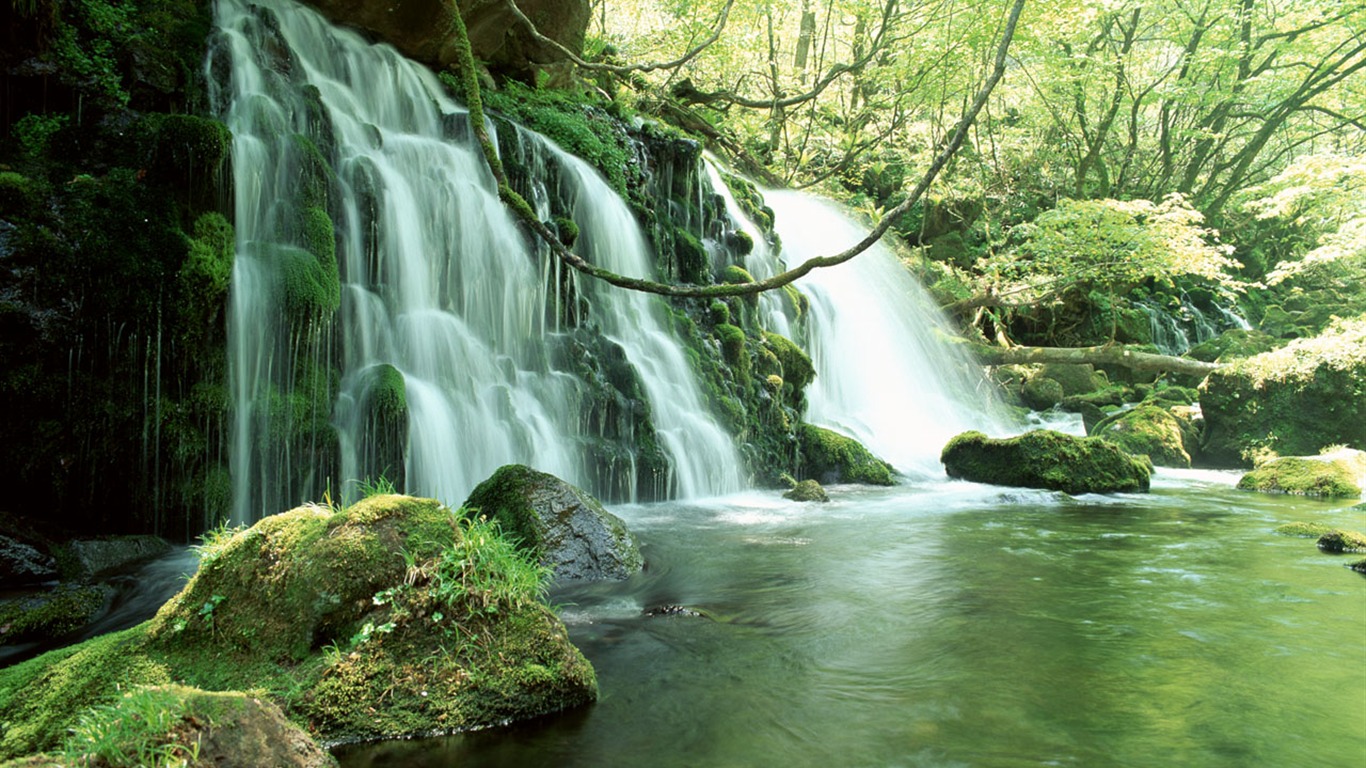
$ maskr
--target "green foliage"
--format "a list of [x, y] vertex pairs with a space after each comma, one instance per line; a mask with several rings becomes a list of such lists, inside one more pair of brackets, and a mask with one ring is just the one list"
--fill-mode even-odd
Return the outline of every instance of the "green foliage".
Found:
[[552, 570], [536, 561], [535, 556], [503, 536], [496, 520], [466, 515], [461, 518], [459, 536], [455, 544], [444, 550], [435, 563], [433, 594], [437, 601], [455, 614], [487, 614], [510, 613], [543, 601]]
[[10, 128], [11, 135], [17, 143], [21, 154], [31, 159], [40, 158], [47, 153], [52, 136], [68, 124], [70, 118], [61, 114], [28, 114], [18, 119]]
[[106, 592], [97, 586], [68, 584], [59, 587], [51, 592], [26, 597], [0, 604], [0, 636], [6, 645], [32, 641], [43, 641], [62, 637], [84, 627], [104, 609]]

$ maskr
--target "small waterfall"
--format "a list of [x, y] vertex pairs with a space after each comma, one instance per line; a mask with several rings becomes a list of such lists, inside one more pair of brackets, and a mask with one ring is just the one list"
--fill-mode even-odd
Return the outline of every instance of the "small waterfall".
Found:
[[[811, 301], [803, 335], [817, 373], [808, 393], [807, 421], [853, 436], [905, 474], [927, 478], [942, 476], [939, 453], [951, 437], [970, 428], [998, 435], [1008, 433], [996, 399], [970, 359], [944, 342], [950, 331], [929, 296], [889, 249], [879, 243], [849, 262], [832, 268], [817, 269], [797, 284]], [[794, 265], [814, 256], [835, 254], [861, 239], [868, 230], [830, 203], [793, 191], [767, 191], [764, 198], [773, 211], [787, 262]]]
[[1152, 298], [1135, 302], [1148, 316], [1153, 344], [1163, 354], [1178, 356], [1186, 353], [1194, 346], [1217, 336], [1225, 330], [1234, 329], [1248, 330], [1250, 326], [1242, 317], [1216, 301], [1209, 301], [1210, 306], [1202, 309], [1189, 295], [1182, 293], [1178, 304], [1173, 309]]
[[[502, 205], [470, 135], [466, 111], [448, 98], [432, 73], [286, 0], [264, 7], [239, 0], [219, 0], [217, 14], [220, 35], [208, 61], [213, 103], [233, 131], [237, 240], [230, 313], [230, 375], [235, 406], [232, 457], [235, 521], [249, 521], [328, 492], [340, 498], [346, 481], [386, 475], [406, 491], [456, 503], [502, 463], [522, 462], [602, 493], [584, 446], [596, 439], [583, 422], [585, 384], [564, 360], [557, 291], [543, 256]], [[625, 352], [649, 398], [659, 441], [672, 469], [667, 489], [685, 497], [737, 491], [741, 470], [731, 438], [707, 415], [690, 369], [657, 299], [595, 285], [581, 288], [592, 300], [593, 319]], [[567, 154], [552, 152], [564, 194], [572, 196], [582, 252], [619, 273], [649, 274], [649, 252], [626, 206], [594, 172]]]

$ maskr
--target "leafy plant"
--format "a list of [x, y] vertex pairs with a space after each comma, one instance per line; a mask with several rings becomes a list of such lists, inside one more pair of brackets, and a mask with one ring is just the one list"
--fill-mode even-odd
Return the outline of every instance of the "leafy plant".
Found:
[[552, 569], [535, 561], [501, 533], [497, 523], [482, 517], [460, 520], [460, 539], [452, 546], [443, 551], [435, 565], [433, 593], [439, 603], [457, 611], [462, 610], [471, 615], [490, 615], [513, 610], [544, 600]]

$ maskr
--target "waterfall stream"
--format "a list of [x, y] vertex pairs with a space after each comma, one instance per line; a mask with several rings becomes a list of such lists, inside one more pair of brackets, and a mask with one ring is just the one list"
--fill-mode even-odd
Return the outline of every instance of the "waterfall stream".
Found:
[[[504, 209], [468, 129], [466, 111], [448, 97], [432, 73], [286, 0], [264, 7], [220, 0], [217, 12], [221, 34], [208, 63], [214, 104], [232, 130], [237, 241], [230, 314], [230, 374], [235, 407], [232, 454], [235, 521], [249, 521], [324, 494], [341, 497], [345, 481], [399, 476], [404, 490], [458, 504], [475, 485], [505, 463], [524, 463], [601, 493], [584, 456], [583, 384], [556, 360], [555, 297], [535, 247]], [[655, 299], [589, 285], [597, 324], [624, 349], [649, 398], [661, 447], [670, 463], [667, 493], [677, 496], [713, 496], [740, 488], [740, 464], [731, 438], [709, 416], [679, 343], [669, 335]], [[534, 138], [557, 165], [566, 192], [579, 201], [573, 214], [594, 259], [618, 271], [646, 274], [650, 261], [647, 246], [624, 204], [587, 165]], [[374, 412], [376, 402], [387, 402], [405, 417], [398, 439]]]

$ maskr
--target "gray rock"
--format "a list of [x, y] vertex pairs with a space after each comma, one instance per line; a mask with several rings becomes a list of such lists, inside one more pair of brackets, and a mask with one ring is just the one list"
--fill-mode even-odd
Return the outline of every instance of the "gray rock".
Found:
[[506, 465], [477, 487], [463, 506], [498, 521], [503, 531], [537, 554], [541, 563], [551, 568], [557, 580], [618, 580], [627, 578], [642, 569], [643, 563], [636, 540], [620, 519], [605, 510], [599, 501], [584, 491], [552, 475], [536, 471], [522, 465]]
[[29, 545], [8, 536], [0, 535], [0, 585], [9, 586], [21, 586], [51, 581], [58, 578], [58, 568], [55, 560]]
[[78, 562], [83, 572], [88, 575], [99, 574], [164, 554], [170, 550], [170, 544], [156, 536], [145, 535], [93, 540], [76, 540], [69, 543], [69, 549]]

